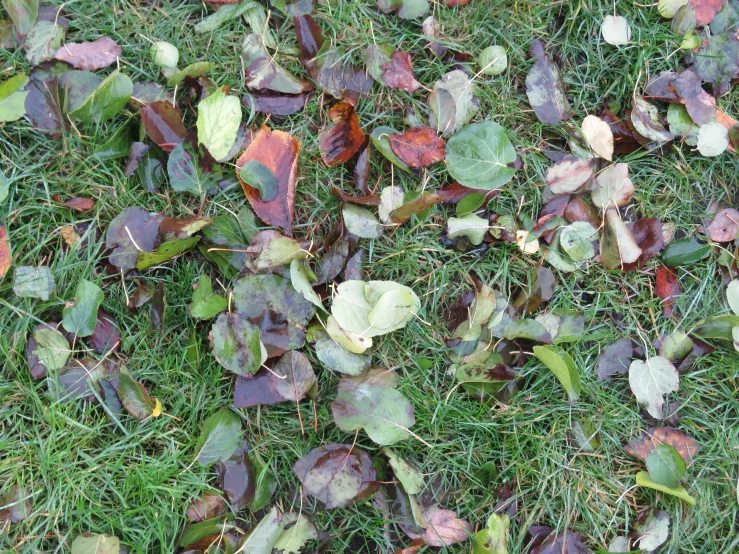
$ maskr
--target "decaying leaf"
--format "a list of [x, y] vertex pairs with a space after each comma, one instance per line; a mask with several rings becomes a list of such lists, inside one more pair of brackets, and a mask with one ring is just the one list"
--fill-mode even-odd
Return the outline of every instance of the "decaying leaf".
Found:
[[415, 168], [422, 168], [443, 160], [445, 156], [445, 141], [437, 135], [436, 131], [428, 127], [414, 127], [401, 134], [394, 134], [389, 136], [391, 146], [396, 155], [405, 163], [409, 166]]
[[93, 71], [107, 67], [115, 62], [121, 54], [122, 50], [120, 46], [109, 37], [103, 37], [94, 41], [79, 43], [67, 43], [57, 50], [54, 56], [56, 60], [63, 61], [75, 67], [73, 68]]
[[642, 431], [641, 439], [632, 439], [625, 448], [627, 453], [640, 459], [646, 462], [647, 458], [659, 444], [666, 444], [675, 448], [684, 460], [687, 466], [691, 464], [694, 457], [701, 447], [697, 440], [678, 429], [667, 427], [652, 427], [646, 431]]
[[594, 115], [589, 115], [583, 121], [581, 128], [583, 134], [590, 145], [591, 149], [599, 156], [611, 162], [614, 151], [614, 138], [613, 133], [610, 127], [606, 122]]
[[322, 158], [326, 165], [333, 166], [346, 162], [360, 149], [364, 142], [365, 136], [353, 105], [347, 102], [342, 102], [333, 106], [329, 111], [329, 117], [335, 123], [328, 127], [321, 133], [319, 140]]
[[735, 209], [729, 208], [722, 210], [715, 214], [713, 219], [706, 230], [712, 241], [719, 242], [727, 242], [734, 241], [739, 235], [739, 211]]
[[451, 510], [443, 509], [435, 506], [424, 510], [423, 515], [427, 523], [427, 526], [422, 535], [407, 532], [411, 538], [423, 538], [427, 545], [434, 547], [443, 547], [458, 543], [467, 541], [470, 537], [472, 533], [472, 526], [466, 521], [458, 518], [457, 513]]
[[407, 92], [413, 92], [422, 86], [415, 78], [409, 54], [402, 50], [397, 50], [390, 58], [391, 61], [380, 68], [383, 70], [382, 79], [387, 86]]
[[637, 539], [638, 545], [641, 550], [648, 553], [656, 551], [668, 538], [670, 529], [670, 516], [667, 512], [660, 510], [651, 510], [646, 520], [636, 528], [638, 535]]
[[558, 67], [550, 59], [546, 54], [543, 43], [539, 40], [535, 40], [531, 48], [531, 54], [535, 59], [535, 63], [526, 77], [526, 89], [530, 104], [540, 121], [549, 124], [555, 124], [570, 117], [571, 113], [569, 103], [567, 99], [563, 80]]
[[679, 384], [679, 376], [673, 364], [661, 356], [654, 356], [645, 361], [633, 360], [629, 368], [629, 381], [630, 387], [638, 402], [646, 407], [648, 414], [657, 419], [662, 419], [664, 415], [664, 395], [678, 390]]

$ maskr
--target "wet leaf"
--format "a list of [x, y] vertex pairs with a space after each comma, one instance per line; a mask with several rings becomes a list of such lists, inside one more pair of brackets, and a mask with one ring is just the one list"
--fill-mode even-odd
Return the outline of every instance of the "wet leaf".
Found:
[[179, 144], [181, 144], [187, 132], [182, 120], [182, 115], [179, 110], [169, 102], [163, 101], [156, 101], [143, 106], [140, 111], [140, 116], [147, 134], [151, 140], [165, 151], [170, 152]]
[[[194, 26], [195, 33], [205, 33], [215, 31], [224, 23], [237, 18], [243, 15], [254, 7], [255, 2], [249, 1], [228, 1], [219, 3], [223, 4], [219, 9], [203, 19]], [[176, 63], [171, 67], [176, 67]]]
[[264, 45], [262, 37], [256, 34], [251, 34], [246, 37], [242, 46], [241, 55], [247, 74], [247, 87], [260, 90], [264, 89], [286, 94], [300, 94], [310, 89], [310, 84], [296, 77], [275, 62], [275, 58], [268, 53]]
[[330, 48], [326, 54], [319, 57], [320, 67], [316, 79], [319, 86], [327, 93], [337, 98], [343, 98], [354, 105], [360, 98], [367, 96], [371, 90], [372, 80], [364, 68], [356, 68], [346, 62], [345, 55], [335, 48]]
[[392, 149], [389, 138], [390, 136], [398, 133], [395, 129], [385, 126], [382, 126], [375, 128], [370, 137], [371, 144], [389, 161], [399, 168], [407, 172], [411, 171], [408, 165], [398, 158]]
[[480, 102], [476, 95], [476, 87], [472, 80], [461, 70], [454, 70], [444, 75], [435, 85], [428, 102], [431, 108], [430, 126], [448, 137], [454, 134], [471, 121], [480, 108]]
[[339, 393], [331, 406], [335, 422], [340, 429], [348, 433], [362, 428], [375, 443], [382, 445], [390, 445], [410, 437], [408, 429], [415, 421], [412, 404], [399, 392], [392, 388], [373, 385], [360, 385], [352, 390]]
[[633, 348], [630, 340], [623, 339], [606, 347], [598, 358], [597, 373], [598, 382], [602, 382], [609, 379], [612, 375], [619, 374], [625, 374], [629, 367], [633, 358]]
[[58, 77], [52, 76], [45, 76], [39, 66], [31, 71], [29, 84], [26, 88], [28, 93], [25, 99], [25, 107], [28, 117], [37, 130], [57, 139], [62, 136], [62, 131], [69, 128], [69, 123], [62, 113], [62, 102], [60, 98], [60, 90]]
[[464, 186], [485, 190], [493, 190], [509, 182], [515, 173], [515, 169], [507, 166], [516, 159], [516, 153], [503, 128], [499, 125], [491, 121], [483, 121], [466, 127], [454, 135], [447, 144], [447, 161], [450, 174]]
[[361, 128], [359, 120], [354, 110], [354, 106], [347, 102], [342, 102], [333, 106], [329, 111], [329, 117], [335, 123], [323, 130], [319, 137], [322, 160], [330, 167], [346, 162], [359, 150], [364, 142], [365, 135]]
[[307, 357], [298, 351], [288, 351], [277, 362], [273, 368], [273, 372], [278, 376], [275, 386], [275, 390], [283, 399], [298, 402], [307, 396], [317, 381], [311, 364]]
[[321, 337], [316, 341], [315, 346], [316, 356], [323, 365], [330, 370], [349, 375], [359, 375], [370, 367], [371, 363], [371, 356], [354, 353], [343, 348], [333, 339], [326, 335]]
[[330, 443], [315, 449], [304, 456], [293, 466], [293, 470], [303, 485], [305, 493], [316, 498], [324, 503], [328, 509], [346, 506], [355, 501], [361, 501], [372, 495], [379, 486], [371, 457], [361, 449], [348, 445]]
[[113, 118], [128, 104], [133, 92], [133, 83], [127, 75], [115, 71], [102, 81], [94, 91], [77, 107], [68, 114], [71, 119], [86, 122], [90, 121], [103, 122]]
[[24, 46], [26, 51], [25, 58], [28, 63], [32, 65], [37, 65], [43, 61], [47, 61], [53, 58], [55, 53], [59, 48], [66, 35], [66, 30], [64, 26], [55, 23], [51, 21], [39, 20], [30, 31], [26, 39]]
[[433, 15], [425, 19], [422, 25], [423, 35], [428, 38], [427, 46], [433, 53], [437, 57], [443, 56], [447, 51], [447, 47], [440, 43], [441, 39], [441, 28], [437, 20], [436, 20]]
[[127, 371], [121, 371], [119, 378], [117, 392], [124, 408], [134, 417], [140, 420], [161, 415], [161, 403], [157, 400], [151, 398], [144, 385], [134, 380]]
[[689, 265], [697, 262], [709, 256], [711, 252], [711, 244], [701, 243], [693, 237], [671, 242], [665, 249], [662, 255], [662, 261], [665, 265], [672, 266]]
[[238, 172], [239, 178], [247, 198], [258, 216], [268, 224], [281, 227], [287, 235], [292, 235], [292, 226], [295, 196], [297, 163], [300, 144], [297, 140], [286, 133], [281, 131], [274, 131], [264, 126], [260, 130], [236, 163], [237, 170], [241, 169], [248, 161], [255, 160], [267, 167], [274, 175], [277, 181], [278, 193], [274, 200], [268, 201], [262, 200], [260, 191], [250, 186], [242, 180]]
[[107, 67], [116, 62], [117, 58], [121, 55], [122, 49], [115, 41], [108, 37], [102, 37], [94, 41], [78, 43], [67, 43], [56, 51], [54, 57], [56, 60], [63, 61], [70, 64], [76, 69], [88, 70], [95, 71]]
[[120, 542], [117, 536], [99, 534], [84, 533], [76, 537], [71, 546], [72, 554], [119, 554], [120, 550]]
[[[400, 224], [405, 223], [413, 215], [418, 215], [422, 214], [428, 210], [433, 206], [437, 204], [445, 201], [444, 197], [437, 194], [430, 193], [420, 195], [414, 200], [405, 203], [390, 212], [390, 222]], [[422, 218], [427, 216], [423, 214]]]
[[228, 302], [225, 297], [214, 293], [212, 286], [210, 277], [207, 275], [202, 275], [193, 294], [192, 301], [190, 308], [190, 313], [194, 318], [204, 320], [210, 319], [227, 309]]
[[631, 122], [638, 133], [647, 139], [659, 142], [665, 142], [673, 140], [674, 135], [665, 129], [661, 122], [659, 113], [656, 107], [641, 96], [633, 96], [633, 107], [631, 113]]
[[321, 28], [312, 16], [308, 14], [302, 14], [293, 17], [293, 23], [296, 31], [301, 61], [313, 78], [318, 70], [315, 59], [322, 50], [323, 42], [323, 38]]
[[66, 331], [80, 337], [84, 337], [92, 335], [95, 329], [97, 318], [97, 313], [104, 296], [102, 289], [93, 283], [82, 278], [78, 284], [74, 304], [64, 308], [63, 313], [63, 326]]
[[88, 340], [94, 351], [100, 354], [104, 354], [117, 349], [120, 342], [121, 336], [117, 328], [114, 318], [100, 307], [97, 311], [95, 330]]
[[651, 479], [655, 482], [670, 488], [673, 488], [677, 486], [685, 473], [686, 467], [686, 463], [674, 447], [663, 443], [657, 445], [647, 457], [646, 464]]
[[36, 298], [47, 302], [55, 288], [55, 281], [50, 269], [48, 266], [41, 266], [37, 267], [29, 266], [20, 266], [15, 268], [14, 275], [13, 290], [16, 296], [23, 298]]
[[570, 117], [571, 113], [569, 102], [567, 101], [564, 83], [559, 69], [549, 58], [545, 53], [543, 43], [539, 40], [535, 40], [531, 48], [531, 54], [535, 59], [535, 63], [526, 77], [526, 89], [530, 104], [540, 121], [549, 124], [555, 124]]
[[677, 274], [674, 269], [667, 266], [659, 266], [656, 271], [656, 288], [657, 294], [661, 301], [663, 308], [663, 316], [668, 317], [671, 315], [676, 298], [680, 296], [681, 290], [679, 279]]
[[429, 8], [429, 4], [428, 0], [377, 0], [377, 8], [384, 13], [390, 13], [396, 11], [399, 18], [406, 19], [413, 19], [425, 15]]
[[358, 237], [362, 238], [375, 239], [383, 236], [384, 230], [382, 226], [375, 216], [369, 210], [353, 204], [345, 204], [342, 209], [342, 217], [347, 230]]
[[423, 478], [418, 469], [402, 458], [394, 451], [388, 447], [384, 447], [379, 451], [387, 457], [394, 474], [403, 486], [404, 490], [409, 494], [418, 494], [422, 491], [424, 483]]
[[408, 92], [413, 92], [422, 86], [415, 78], [409, 53], [402, 50], [397, 50], [391, 57], [389, 63], [382, 65], [381, 69], [383, 70], [382, 79], [386, 85], [392, 88]]
[[678, 390], [679, 384], [679, 376], [674, 366], [666, 359], [660, 356], [654, 356], [645, 361], [633, 360], [629, 368], [629, 381], [630, 387], [638, 402], [646, 407], [648, 414], [657, 419], [663, 419], [664, 395]]
[[690, 466], [694, 457], [702, 446], [692, 437], [680, 430], [669, 427], [658, 427], [656, 428], [650, 428], [646, 431], [642, 431], [640, 439], [632, 439], [625, 448], [626, 452], [631, 455], [637, 457], [646, 462], [647, 458], [658, 445], [665, 444], [674, 448], [684, 460], [687, 466]]
[[99, 361], [88, 357], [71, 360], [65, 367], [59, 369], [54, 377], [49, 377], [47, 381], [50, 396], [57, 401], [68, 402], [78, 398], [89, 400], [96, 398], [91, 389], [101, 382], [102, 378], [117, 371], [113, 364], [107, 360]]
[[204, 466], [208, 466], [215, 462], [227, 460], [235, 451], [241, 438], [242, 432], [241, 420], [238, 415], [225, 406], [204, 421], [200, 437], [195, 447], [195, 461]]
[[197, 132], [199, 142], [205, 146], [214, 159], [220, 161], [226, 158], [231, 150], [236, 140], [242, 117], [241, 108], [238, 98], [229, 96], [220, 90], [210, 95], [198, 104]]
[[514, 302], [514, 306], [520, 310], [523, 315], [534, 313], [538, 310], [542, 303], [547, 301], [552, 298], [556, 281], [554, 273], [549, 269], [545, 267], [540, 267], [537, 272], [530, 289], [521, 292]]
[[422, 168], [443, 160], [445, 156], [445, 141], [438, 136], [435, 130], [428, 127], [415, 127], [408, 130], [401, 134], [394, 134], [389, 136], [391, 146], [395, 154], [407, 165], [414, 168]]
[[547, 366], [554, 374], [567, 392], [570, 404], [574, 404], [578, 398], [580, 393], [580, 376], [573, 359], [566, 352], [553, 346], [534, 346], [533, 351], [535, 356]]
[[10, 122], [18, 120], [26, 114], [25, 102], [29, 92], [24, 89], [29, 81], [28, 75], [23, 74], [18, 74], [11, 77], [0, 84], [0, 122]]
[[734, 241], [739, 235], [739, 211], [731, 208], [724, 209], [716, 213], [712, 221], [709, 225], [706, 230], [712, 241], [719, 242], [727, 242]]
[[281, 554], [299, 554], [307, 541], [318, 539], [319, 535], [312, 523], [306, 516], [300, 513], [289, 512], [284, 515], [283, 522], [284, 529], [274, 546], [274, 550], [283, 552]]
[[211, 337], [213, 352], [216, 359], [221, 365], [236, 375], [246, 375], [256, 373], [266, 357], [266, 350], [263, 356], [259, 328], [237, 313], [222, 313], [218, 317], [211, 330]]
[[648, 553], [656, 551], [668, 539], [670, 528], [670, 516], [667, 512], [660, 510], [651, 510], [647, 518], [643, 523], [636, 526], [636, 531], [638, 535], [637, 540], [640, 550]]

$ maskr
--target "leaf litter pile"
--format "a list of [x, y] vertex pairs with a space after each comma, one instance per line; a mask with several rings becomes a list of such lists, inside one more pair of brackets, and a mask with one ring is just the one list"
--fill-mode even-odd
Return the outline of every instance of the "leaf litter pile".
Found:
[[[237, 54], [246, 84], [242, 91], [219, 85], [219, 65], [203, 59], [183, 64], [184, 53], [168, 42], [151, 41], [150, 60], [159, 70], [159, 82], [138, 82], [129, 75], [121, 47], [109, 37], [77, 41], [63, 10], [31, 0], [3, 0], [2, 47], [17, 54], [0, 83], [0, 117], [6, 133], [23, 124], [55, 140], [90, 134], [108, 125], [116, 129], [91, 152], [100, 164], [120, 166], [137, 199], [100, 226], [104, 257], [92, 274], [78, 275], [73, 296], [58, 298], [53, 268], [46, 264], [18, 265], [13, 213], [4, 211], [0, 234], [0, 276], [13, 284], [3, 306], [18, 315], [37, 314], [24, 342], [27, 370], [51, 403], [79, 403], [102, 412], [110, 421], [109, 433], [126, 433], [160, 418], [181, 419], [157, 398], [158, 382], [140, 378], [127, 362], [130, 332], [108, 310], [113, 289], [121, 291], [131, 312], [146, 310], [152, 329], [166, 329], [171, 268], [191, 258], [200, 264], [187, 311], [187, 348], [181, 353], [196, 378], [199, 365], [215, 359], [232, 397], [199, 422], [189, 452], [190, 466], [207, 468], [210, 489], [193, 491], [184, 526], [174, 542], [181, 552], [342, 552], [338, 536], [321, 529], [316, 520], [327, 510], [376, 510], [371, 533], [379, 550], [412, 553], [451, 546], [478, 554], [508, 552], [509, 539], [532, 553], [658, 551], [700, 499], [691, 489], [691, 477], [701, 472], [700, 442], [680, 429], [681, 379], [702, 356], [739, 347], [739, 210], [715, 203], [697, 231], [681, 238], [672, 222], [639, 214], [640, 179], [624, 160], [635, 154], [660, 158], [694, 149], [703, 157], [734, 156], [739, 144], [739, 124], [717, 102], [739, 75], [739, 1], [659, 0], [658, 13], [671, 19], [685, 66], [648, 77], [622, 106], [577, 106], [569, 98], [560, 60], [544, 39], [533, 39], [519, 106], [556, 132], [534, 155], [547, 163], [540, 178], [542, 206], [536, 213], [495, 203], [535, 156], [518, 148], [511, 131], [481, 111], [480, 92], [508, 69], [508, 49], [494, 44], [472, 54], [452, 50], [427, 0], [376, 0], [375, 16], [408, 21], [417, 38], [410, 52], [383, 42], [364, 45], [357, 63], [334, 38], [323, 34], [324, 7], [310, 2], [212, 2], [193, 32], [204, 37], [228, 25], [241, 25], [246, 32]], [[446, 373], [445, 400], [497, 407], [491, 417], [499, 418], [550, 371], [556, 381], [551, 401], [572, 406], [587, 401], [587, 387], [602, 387], [643, 409], [643, 427], [620, 443], [635, 461], [614, 500], [628, 496], [635, 513], [632, 527], [584, 535], [565, 526], [547, 527], [528, 517], [514, 478], [498, 489], [499, 502], [462, 517], [449, 495], [438, 494], [439, 480], [418, 468], [434, 457], [436, 437], [420, 432], [400, 360], [387, 362], [383, 346], [416, 325], [433, 327], [440, 339], [437, 352], [421, 353], [419, 368]], [[469, 264], [502, 247], [530, 269], [518, 286], [501, 287], [496, 278], [470, 268], [459, 296], [448, 298], [449, 314], [431, 314], [423, 308], [434, 282], [373, 279], [372, 241], [392, 240], [399, 227], [432, 223], [440, 228], [433, 250], [443, 256], [461, 256]], [[664, 317], [675, 321], [674, 330], [650, 341], [643, 329], [624, 326], [622, 339], [601, 345], [598, 359], [582, 359], [577, 346], [596, 339], [586, 313], [549, 306], [579, 274], [598, 269], [649, 274]], [[301, 429], [294, 442], [334, 424], [343, 442], [324, 441], [316, 449], [267, 453], [246, 429], [255, 418], [270, 418], [269, 405], [290, 404]], [[675, 307], [691, 265], [712, 257], [718, 259], [716, 284], [731, 309], [684, 327]], [[3, 488], [0, 515], [5, 530], [42, 517], [32, 492], [39, 485], [10, 476]], [[91, 529], [54, 538], [77, 554], [143, 551], [121, 529]], [[570, 430], [555, 429], [580, 454], [598, 456], [602, 448], [595, 422], [572, 413]], [[348, 168], [348, 182], [319, 182], [301, 172], [303, 142], [315, 139], [323, 166]], [[384, 125], [368, 112], [378, 90], [385, 96], [419, 100], [408, 107], [403, 130]], [[314, 187], [328, 188], [335, 199], [330, 226], [308, 225], [302, 206]], [[318, 98], [325, 122], [313, 139], [283, 123]], [[631, 43], [630, 22], [615, 14], [602, 19], [603, 41], [617, 48]], [[91, 249], [96, 229], [89, 223], [61, 227], [64, 249]], [[96, 199], [53, 195], [53, 202], [81, 216], [96, 210]], [[501, 460], [489, 460], [460, 481], [493, 485]], [[178, 197], [187, 210], [151, 211], [149, 196]], [[298, 48], [281, 54], [276, 27], [296, 37]], [[0, 202], [12, 195], [15, 173], [0, 176]], [[273, 455], [291, 466], [291, 483], [282, 483]], [[445, 0], [436, 9], [470, 9], [465, 1]], [[447, 72], [417, 71], [430, 61], [445, 63]], [[403, 173], [417, 188], [406, 190], [392, 179]], [[221, 195], [236, 190], [241, 200], [224, 205]], [[430, 167], [443, 176], [429, 181]]]

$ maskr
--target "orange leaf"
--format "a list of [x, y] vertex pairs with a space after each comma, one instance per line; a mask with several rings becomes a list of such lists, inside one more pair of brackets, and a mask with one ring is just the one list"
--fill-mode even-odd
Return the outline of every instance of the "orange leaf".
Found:
[[353, 105], [347, 102], [340, 102], [332, 107], [329, 111], [329, 116], [335, 124], [323, 130], [319, 138], [319, 143], [323, 161], [329, 166], [334, 166], [348, 161], [363, 144], [365, 135], [361, 127]]
[[[252, 141], [236, 162], [237, 174], [247, 198], [258, 217], [268, 224], [281, 227], [286, 234], [291, 236], [294, 210], [297, 164], [300, 142], [289, 134], [278, 130], [271, 130], [265, 125], [258, 132]], [[276, 197], [269, 201], [262, 201], [258, 190], [248, 185], [241, 179], [240, 170], [248, 162], [253, 160], [259, 162], [268, 168], [275, 175], [278, 191]]]
[[416, 168], [425, 167], [445, 159], [445, 141], [437, 135], [436, 131], [429, 127], [416, 127], [408, 130], [401, 134], [393, 134], [389, 136], [390, 143], [393, 151], [402, 161], [411, 167]]

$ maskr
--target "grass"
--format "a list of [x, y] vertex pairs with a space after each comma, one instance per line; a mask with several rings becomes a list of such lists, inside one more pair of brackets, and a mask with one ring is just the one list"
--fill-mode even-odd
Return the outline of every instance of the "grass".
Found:
[[[189, 500], [216, 484], [212, 471], [190, 463], [202, 420], [232, 401], [232, 380], [207, 351], [208, 325], [196, 324], [186, 313], [197, 276], [217, 271], [197, 255], [189, 255], [137, 277], [144, 282], [165, 282], [169, 309], [162, 329], [152, 329], [147, 312], [130, 313], [124, 300], [135, 288], [134, 279], [105, 274], [102, 236], [110, 220], [126, 206], [140, 205], [172, 215], [193, 214], [199, 203], [177, 193], [148, 193], [133, 179], [126, 179], [119, 161], [99, 162], [89, 155], [126, 120], [124, 115], [85, 136], [72, 132], [58, 142], [44, 137], [23, 121], [0, 127], [0, 168], [14, 181], [1, 215], [12, 242], [14, 265], [50, 265], [58, 288], [49, 302], [15, 298], [9, 276], [0, 282], [0, 357], [0, 482], [18, 481], [31, 488], [34, 506], [30, 519], [1, 531], [0, 547], [15, 552], [68, 552], [72, 538], [84, 531], [115, 534], [136, 553], [174, 553]], [[520, 254], [514, 245], [497, 244], [481, 257], [450, 253], [440, 243], [447, 209], [437, 207], [427, 222], [405, 225], [376, 241], [364, 241], [369, 278], [396, 280], [413, 287], [424, 301], [419, 320], [375, 343], [373, 363], [397, 370], [401, 390], [415, 406], [415, 432], [434, 448], [409, 439], [396, 448], [428, 474], [425, 498], [455, 509], [475, 526], [482, 525], [498, 499], [494, 488], [508, 482], [518, 497], [519, 517], [511, 526], [510, 552], [525, 552], [530, 540], [525, 530], [533, 523], [582, 532], [591, 548], [606, 548], [613, 536], [632, 531], [638, 516], [653, 505], [673, 515], [673, 529], [661, 553], [722, 553], [738, 551], [739, 386], [736, 354], [722, 345], [680, 378], [680, 427], [704, 445], [689, 473], [689, 488], [699, 503], [692, 510], [674, 499], [632, 486], [640, 465], [624, 453], [623, 445], [647, 426], [623, 376], [598, 385], [594, 369], [600, 349], [620, 336], [649, 342], [678, 327], [688, 329], [706, 315], [726, 312], [716, 256], [680, 271], [683, 295], [676, 304], [676, 319], [664, 318], [654, 290], [654, 262], [640, 273], [607, 272], [597, 265], [572, 275], [561, 274], [551, 306], [584, 311], [587, 330], [585, 340], [568, 347], [582, 374], [582, 397], [572, 409], [555, 377], [533, 361], [526, 365], [527, 385], [508, 406], [468, 401], [446, 374], [445, 311], [465, 288], [464, 275], [472, 272], [511, 296], [526, 282], [540, 260]], [[608, 104], [624, 109], [649, 75], [679, 66], [675, 38], [654, 9], [619, 2], [618, 11], [632, 22], [633, 44], [617, 49], [599, 39], [599, 21], [614, 9], [612, 3], [596, 0], [563, 2], [474, 0], [465, 8], [449, 9], [434, 5], [434, 12], [454, 48], [475, 54], [494, 42], [507, 47], [510, 69], [500, 77], [479, 81], [480, 117], [495, 119], [507, 129], [525, 165], [491, 207], [498, 213], [538, 214], [547, 160], [540, 154], [547, 141], [563, 139], [565, 126], [541, 125], [530, 110], [523, 84], [530, 62], [527, 53], [533, 39], [544, 38], [562, 59], [567, 87], [577, 119]], [[119, 322], [128, 369], [148, 386], [170, 415], [141, 424], [126, 416], [121, 430], [98, 408], [49, 400], [45, 383], [31, 380], [25, 357], [26, 335], [40, 321], [56, 321], [82, 276], [105, 287], [105, 307]], [[214, 62], [213, 79], [240, 92], [245, 89], [238, 51], [247, 27], [232, 21], [211, 36], [190, 31], [208, 10], [193, 0], [77, 2], [65, 5], [72, 24], [68, 39], [78, 41], [109, 35], [124, 47], [120, 66], [135, 80], [162, 81], [148, 58], [149, 40], [168, 40], [181, 50], [181, 66], [204, 58]], [[695, 232], [712, 200], [736, 206], [737, 156], [728, 153], [709, 160], [685, 149], [665, 157], [640, 152], [627, 157], [637, 191], [628, 216], [660, 217], [686, 236]], [[301, 506], [299, 483], [290, 468], [301, 455], [327, 442], [352, 442], [333, 424], [330, 406], [337, 378], [321, 370], [316, 433], [310, 403], [300, 405], [304, 435], [293, 404], [241, 410], [247, 438], [271, 464], [279, 483], [274, 499], [285, 510]], [[352, 190], [352, 167], [325, 168], [320, 161], [317, 133], [327, 122], [327, 99], [317, 94], [303, 112], [271, 124], [302, 140], [295, 233], [319, 241], [338, 217], [338, 203], [328, 192], [333, 184]], [[429, 87], [450, 67], [426, 54], [419, 23], [379, 14], [372, 0], [331, 0], [316, 9], [322, 30], [359, 62], [365, 45], [374, 38], [412, 52], [417, 79]], [[324, 552], [389, 552], [395, 547], [383, 535], [384, 513], [370, 502], [328, 512], [307, 497], [301, 507], [332, 538]], [[360, 102], [359, 116], [367, 131], [382, 123], [402, 129], [406, 106], [423, 113], [425, 93], [407, 94], [374, 87], [371, 101]], [[581, 453], [568, 436], [573, 420], [592, 421], [602, 442], [594, 454]], [[375, 154], [371, 179], [416, 190], [422, 180], [393, 171]], [[245, 204], [241, 190], [231, 189], [209, 200], [204, 209], [208, 216]], [[57, 206], [54, 195], [95, 197], [95, 212], [80, 215]], [[87, 248], [65, 246], [61, 226], [92, 222]], [[192, 332], [200, 338], [202, 350], [197, 368], [184, 361], [183, 351]], [[0, 51], [3, 71], [28, 70], [20, 51]], [[448, 182], [447, 170], [440, 163], [423, 176], [427, 189]], [[276, 23], [284, 51], [297, 47], [290, 22]], [[492, 460], [500, 471], [490, 482], [478, 482], [475, 471]], [[737, 115], [735, 91], [718, 101], [725, 110]], [[356, 445], [374, 454], [378, 449], [360, 432]], [[298, 74], [297, 58], [287, 55], [283, 61]], [[467, 544], [449, 547], [446, 552], [468, 552]], [[258, 518], [246, 513], [247, 529]]]

